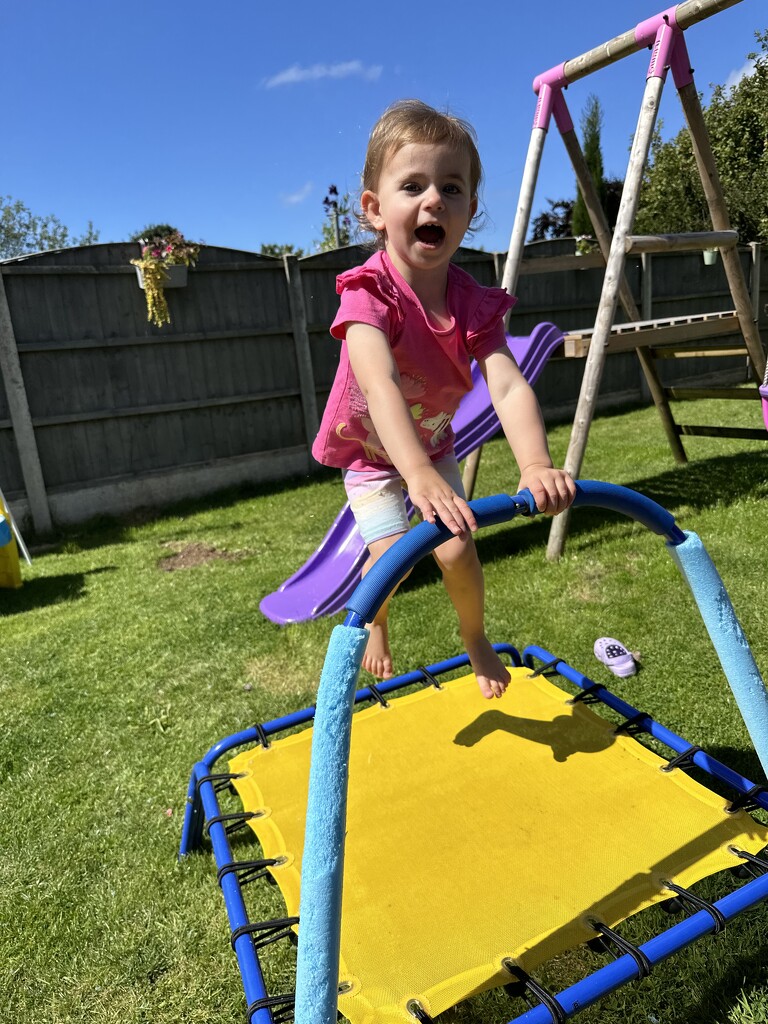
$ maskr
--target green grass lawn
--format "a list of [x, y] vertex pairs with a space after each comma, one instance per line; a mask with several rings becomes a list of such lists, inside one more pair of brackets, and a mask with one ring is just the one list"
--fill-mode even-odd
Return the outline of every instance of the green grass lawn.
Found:
[[[211, 856], [176, 859], [190, 767], [216, 740], [251, 724], [312, 703], [331, 627], [329, 619], [280, 629], [259, 615], [259, 599], [300, 566], [316, 547], [343, 502], [340, 481], [331, 475], [185, 506], [136, 525], [105, 523], [67, 534], [55, 548], [38, 553], [20, 591], [0, 591], [4, 639], [0, 655], [3, 714], [0, 805], [0, 1004], [6, 1024], [226, 1024], [243, 1021], [245, 1004]], [[489, 636], [495, 641], [542, 644], [727, 763], [760, 782], [760, 767], [692, 600], [659, 537], [610, 513], [575, 511], [566, 553], [556, 565], [544, 560], [548, 521], [521, 521], [482, 532], [477, 543], [486, 574]], [[720, 571], [762, 672], [768, 673], [767, 535], [768, 447], [758, 442], [688, 439], [689, 465], [675, 466], [653, 408], [596, 419], [582, 476], [630, 485], [667, 506], [684, 529], [696, 530]], [[768, 1024], [768, 909], [762, 907], [730, 925], [725, 936], [710, 937], [581, 1016], [583, 1021], [633, 1024]], [[453, 613], [433, 565], [421, 563], [394, 600], [391, 633], [398, 669], [461, 653]], [[518, 477], [508, 448], [496, 440], [483, 453], [476, 495], [514, 491]], [[639, 675], [619, 683], [592, 656], [593, 641], [602, 634], [619, 637], [642, 656]], [[443, 1016], [467, 1024], [507, 1021], [524, 1006], [491, 992]], [[543, 969], [539, 976], [556, 990], [571, 983], [598, 962], [580, 949]], [[666, 925], [667, 919], [655, 910], [625, 926], [639, 942]], [[267, 886], [248, 897], [262, 902], [264, 916], [281, 915], [279, 897]], [[282, 953], [266, 973], [279, 991], [291, 956]], [[551, 430], [552, 454], [561, 462], [568, 442], [568, 427]], [[733, 408], [707, 401], [704, 413], [733, 422]], [[174, 559], [198, 563], [174, 569]], [[564, 876], [580, 868], [564, 862]]]

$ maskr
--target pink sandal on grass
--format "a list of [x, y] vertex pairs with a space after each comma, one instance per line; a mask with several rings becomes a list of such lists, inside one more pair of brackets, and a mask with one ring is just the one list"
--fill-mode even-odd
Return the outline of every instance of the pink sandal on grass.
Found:
[[637, 666], [634, 658], [618, 640], [608, 637], [602, 637], [595, 641], [594, 648], [594, 655], [618, 677], [626, 677], [636, 674]]

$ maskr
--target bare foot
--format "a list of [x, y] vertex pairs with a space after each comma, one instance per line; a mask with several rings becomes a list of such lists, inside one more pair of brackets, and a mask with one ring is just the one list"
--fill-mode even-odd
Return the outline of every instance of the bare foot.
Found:
[[372, 623], [366, 627], [370, 633], [362, 663], [362, 667], [376, 677], [382, 679], [390, 679], [393, 675], [391, 651], [389, 646], [388, 633], [388, 624], [385, 620], [382, 624]]
[[485, 698], [490, 699], [503, 696], [510, 679], [509, 672], [487, 638], [483, 636], [479, 639], [466, 644], [466, 649], [481, 692]]

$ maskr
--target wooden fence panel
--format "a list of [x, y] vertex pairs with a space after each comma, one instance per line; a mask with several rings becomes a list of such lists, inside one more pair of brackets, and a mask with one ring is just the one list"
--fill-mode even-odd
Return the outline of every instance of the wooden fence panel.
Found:
[[12, 496], [17, 496], [24, 492], [24, 484], [21, 466], [13, 433], [7, 414], [0, 421], [0, 487], [8, 500]]
[[[321, 412], [338, 364], [340, 346], [328, 333], [338, 305], [336, 275], [366, 260], [373, 250], [359, 245], [303, 258], [295, 263], [306, 315], [313, 378], [300, 374], [286, 269], [283, 260], [214, 246], [203, 246], [197, 266], [189, 271], [188, 287], [166, 291], [172, 322], [159, 329], [147, 322], [145, 299], [129, 261], [139, 253], [136, 243], [114, 243], [51, 252], [4, 262], [2, 271], [41, 467], [55, 521], [64, 522], [251, 480], [270, 480], [314, 468], [307, 447], [307, 382], [313, 379], [317, 406]], [[528, 247], [510, 327], [513, 334], [526, 334], [544, 319], [566, 330], [592, 326], [604, 275], [594, 256], [574, 261], [572, 240], [561, 240]], [[705, 268], [699, 254], [667, 254], [653, 258], [653, 316], [729, 308], [730, 301], [721, 265]], [[549, 418], [567, 415], [577, 398], [583, 366], [580, 360], [554, 359], [536, 387]], [[4, 391], [0, 389], [0, 485], [20, 516], [26, 514], [24, 484]], [[644, 398], [642, 375], [633, 354], [609, 358], [601, 391], [607, 402], [623, 403]], [[500, 256], [471, 249], [460, 249], [455, 260], [484, 285], [496, 284]], [[641, 260], [630, 256], [626, 270], [638, 306], [642, 292]], [[566, 269], [538, 273], [536, 252], [565, 262]], [[670, 382], [692, 371], [681, 359], [663, 368]], [[763, 268], [759, 309], [764, 332], [768, 275]], [[708, 372], [705, 362], [697, 362], [696, 373]]]
[[[190, 270], [188, 287], [166, 291], [172, 323], [159, 329], [147, 322], [145, 298], [129, 260], [139, 254], [137, 244], [84, 247], [12, 261], [2, 267], [46, 488], [53, 493], [193, 466], [306, 448], [296, 357], [284, 265], [280, 259], [205, 246], [197, 267]], [[0, 428], [0, 473], [8, 491], [16, 495], [23, 489], [3, 394], [4, 429]], [[296, 471], [295, 459], [285, 464]]]
[[336, 279], [339, 274], [360, 264], [369, 258], [374, 250], [369, 246], [350, 246], [331, 252], [321, 253], [302, 258], [299, 263], [307, 320], [307, 325], [318, 406], [321, 415], [338, 365], [340, 346], [328, 333], [338, 308], [338, 296], [336, 292]]

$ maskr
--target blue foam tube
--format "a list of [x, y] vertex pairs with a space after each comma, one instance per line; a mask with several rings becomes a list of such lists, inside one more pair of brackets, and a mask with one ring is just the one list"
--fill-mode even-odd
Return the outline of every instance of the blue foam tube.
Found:
[[332, 633], [319, 685], [312, 745], [305, 841], [302, 863], [295, 1013], [295, 1024], [336, 1024], [337, 1010], [343, 864], [346, 821], [347, 782], [352, 710], [357, 679], [368, 636], [366, 628], [336, 626]]
[[679, 544], [667, 544], [668, 549], [690, 588], [732, 690], [764, 772], [768, 778], [768, 693], [720, 576], [700, 539], [695, 533], [685, 531], [685, 541]]

